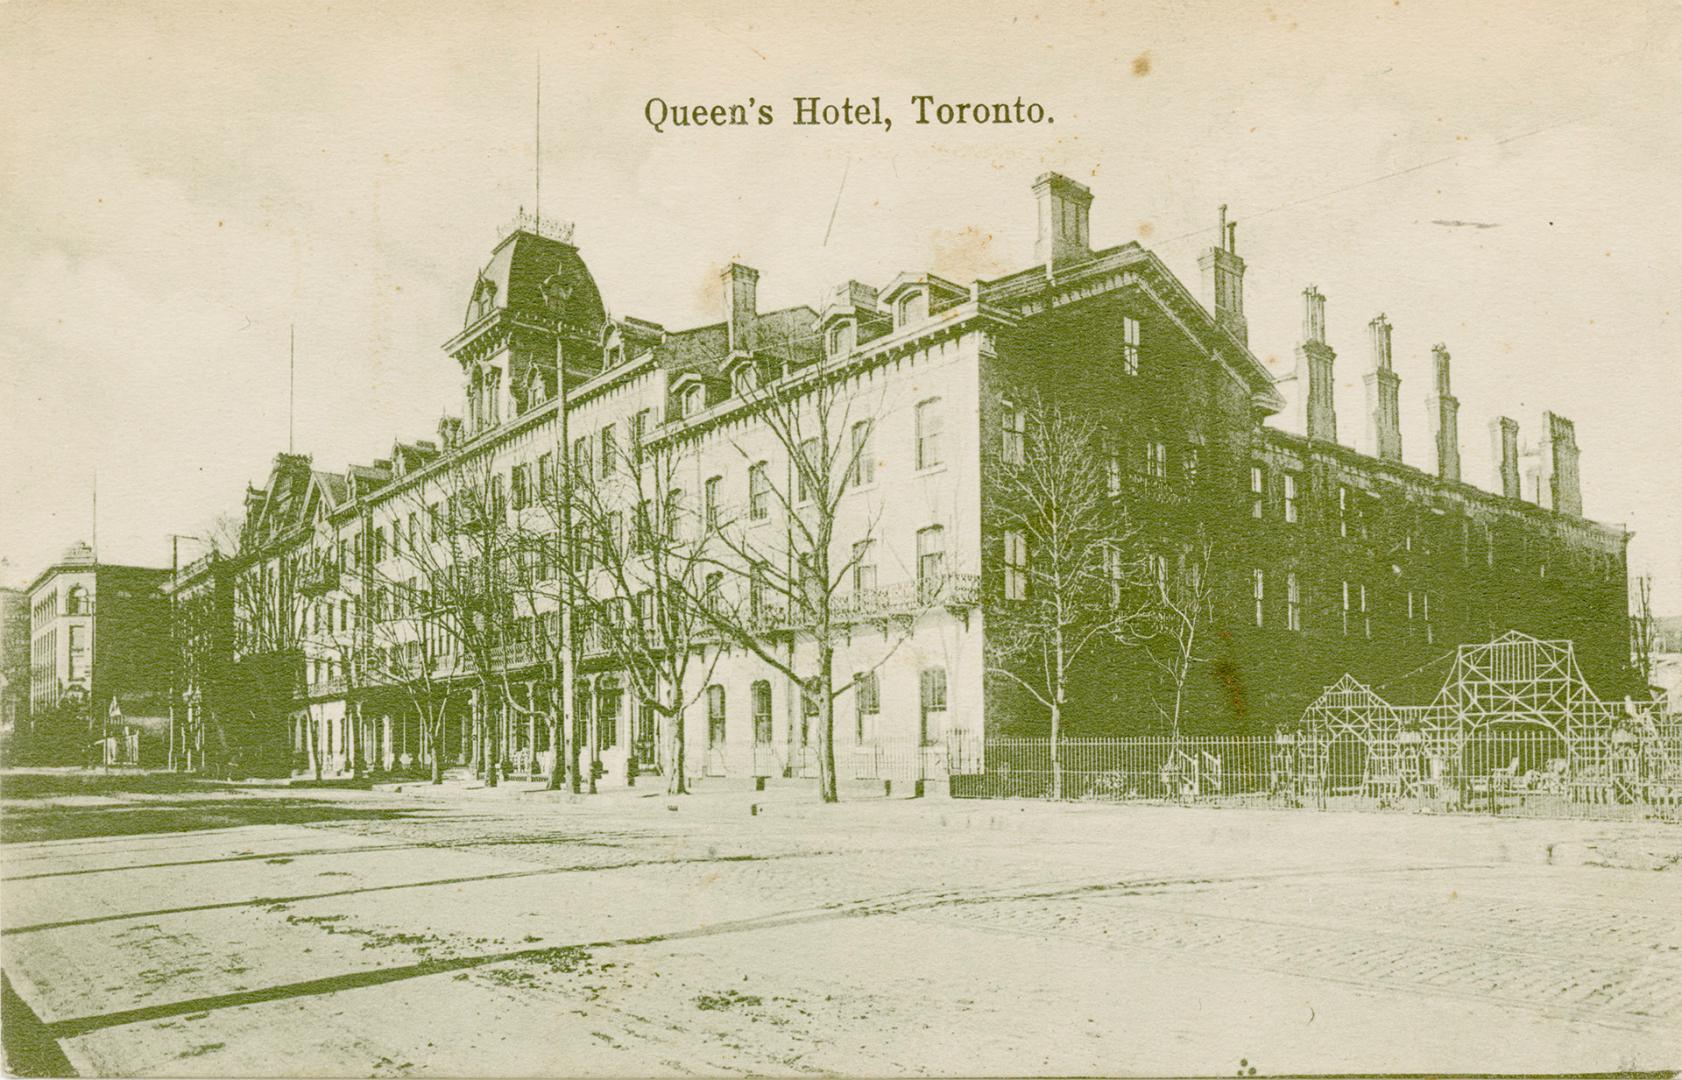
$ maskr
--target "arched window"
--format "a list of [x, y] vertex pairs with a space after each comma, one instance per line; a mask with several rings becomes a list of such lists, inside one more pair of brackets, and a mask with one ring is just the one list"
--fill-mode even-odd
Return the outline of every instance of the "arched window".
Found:
[[725, 742], [726, 731], [725, 714], [725, 690], [722, 685], [712, 684], [706, 690], [708, 727], [708, 748], [722, 748]]
[[765, 746], [770, 744], [773, 738], [772, 693], [769, 681], [757, 680], [751, 686], [754, 729], [754, 741], [756, 746]]
[[71, 587], [67, 594], [66, 607], [66, 614], [73, 615], [82, 615], [91, 613], [91, 607], [88, 597], [87, 589], [83, 586], [78, 584]]

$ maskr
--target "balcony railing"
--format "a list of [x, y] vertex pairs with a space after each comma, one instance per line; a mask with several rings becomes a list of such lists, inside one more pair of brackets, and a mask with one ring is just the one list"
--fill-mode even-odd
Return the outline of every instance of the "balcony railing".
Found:
[[863, 620], [898, 615], [910, 615], [939, 606], [950, 608], [967, 608], [976, 605], [980, 592], [980, 580], [977, 574], [943, 574], [859, 591], [837, 597], [833, 609], [837, 618], [844, 621]]

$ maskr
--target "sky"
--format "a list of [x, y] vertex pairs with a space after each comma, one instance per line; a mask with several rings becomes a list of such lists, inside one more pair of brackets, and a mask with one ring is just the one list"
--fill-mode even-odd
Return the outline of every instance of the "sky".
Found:
[[[1452, 350], [1466, 479], [1490, 486], [1489, 419], [1510, 414], [1532, 440], [1547, 408], [1576, 421], [1586, 515], [1634, 529], [1633, 571], [1653, 574], [1659, 611], [1682, 613], [1682, 7], [1656, 3], [1557, 6], [1543, 18], [1528, 2], [1140, 3], [915, 5], [379, 4], [52, 4], [13, 0], [0, 14], [0, 400], [0, 581], [25, 582], [74, 541], [91, 538], [96, 473], [101, 558], [168, 566], [172, 534], [203, 534], [288, 445], [288, 330], [296, 329], [294, 445], [326, 469], [387, 455], [395, 438], [425, 437], [460, 404], [460, 375], [439, 347], [459, 329], [476, 272], [519, 207], [541, 211], [570, 221], [610, 311], [681, 327], [719, 318], [718, 269], [733, 259], [759, 268], [762, 308], [814, 302], [849, 277], [880, 285], [902, 270], [930, 270], [967, 283], [1032, 262], [1035, 176], [1060, 170], [1092, 188], [1094, 245], [1141, 241], [1195, 290], [1222, 202], [1239, 225], [1252, 349], [1281, 375], [1293, 368], [1305, 285], [1326, 293], [1343, 441], [1359, 443], [1367, 321], [1382, 310], [1393, 324], [1406, 461], [1429, 468], [1426, 403], [1433, 343]], [[772, 104], [772, 125], [651, 129], [643, 110], [654, 96], [672, 104]], [[1049, 123], [917, 125], [914, 94], [945, 102], [1040, 102]], [[894, 126], [794, 126], [795, 95], [879, 100]]]

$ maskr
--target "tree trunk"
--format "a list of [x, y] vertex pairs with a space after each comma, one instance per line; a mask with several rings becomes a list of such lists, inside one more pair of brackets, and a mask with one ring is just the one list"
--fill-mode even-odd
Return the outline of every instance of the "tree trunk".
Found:
[[316, 734], [316, 725], [314, 715], [308, 715], [305, 726], [307, 746], [313, 769], [313, 775], [316, 782], [323, 781], [323, 763], [319, 740]]
[[1056, 799], [1062, 798], [1062, 778], [1060, 750], [1061, 698], [1060, 695], [1053, 701], [1050, 712], [1050, 759], [1052, 775], [1051, 798]]
[[567, 734], [564, 711], [561, 703], [565, 696], [552, 684], [549, 691], [550, 705], [550, 726], [551, 766], [546, 785], [547, 790], [556, 791], [561, 790], [564, 785], [566, 762], [565, 747]]
[[1060, 752], [1061, 724], [1061, 712], [1066, 699], [1067, 667], [1062, 629], [1059, 625], [1054, 636], [1055, 650], [1055, 684], [1052, 697], [1050, 738], [1050, 755], [1052, 770], [1052, 799], [1062, 798], [1062, 776]]
[[485, 787], [494, 788], [499, 785], [499, 745], [497, 715], [491, 704], [488, 688], [483, 688], [481, 692], [481, 709], [484, 719], [483, 727], [485, 732]]
[[826, 643], [819, 650], [818, 722], [819, 752], [819, 792], [821, 801], [832, 804], [839, 801], [833, 741], [834, 698], [833, 693], [833, 647]]
[[590, 711], [587, 723], [588, 757], [588, 792], [593, 795], [597, 794], [597, 776], [599, 761], [599, 712], [600, 700], [599, 697]]
[[349, 702], [347, 693], [347, 700], [345, 705], [349, 735], [346, 748], [348, 763], [353, 779], [361, 779], [363, 775], [361, 744], [363, 737], [363, 727], [360, 703]]
[[666, 714], [669, 726], [668, 736], [673, 746], [668, 756], [668, 765], [671, 775], [668, 781], [668, 793], [676, 795], [689, 793], [686, 772], [686, 729], [682, 687], [679, 680], [668, 679], [669, 704]]

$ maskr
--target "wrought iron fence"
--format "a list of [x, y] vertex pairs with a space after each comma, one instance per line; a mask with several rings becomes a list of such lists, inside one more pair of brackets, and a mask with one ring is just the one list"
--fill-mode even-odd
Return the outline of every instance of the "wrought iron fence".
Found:
[[1305, 736], [1088, 738], [1059, 740], [1054, 757], [1051, 739], [960, 736], [945, 739], [942, 764], [955, 797], [1170, 802], [1281, 808], [1385, 810], [1539, 817], [1682, 821], [1682, 730], [1664, 728], [1643, 732], [1615, 730], [1569, 741], [1549, 731], [1504, 728], [1447, 739], [1405, 731], [1387, 740], [1316, 739]]

